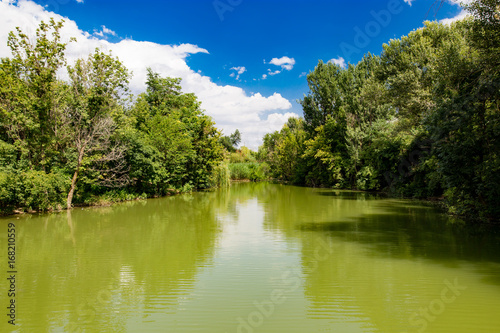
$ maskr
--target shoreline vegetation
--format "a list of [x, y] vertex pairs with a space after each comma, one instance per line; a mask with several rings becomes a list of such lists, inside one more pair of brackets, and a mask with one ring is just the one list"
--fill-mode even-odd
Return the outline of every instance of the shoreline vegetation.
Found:
[[[385, 44], [380, 55], [366, 54], [360, 62], [343, 67], [322, 61], [306, 76], [310, 91], [301, 102], [304, 118], [290, 118], [281, 130], [266, 134], [257, 152], [238, 146], [242, 139], [239, 131], [223, 137], [209, 116], [205, 115], [196, 96], [181, 92], [180, 79], [163, 77], [149, 69], [144, 93], [132, 97], [128, 88], [130, 73], [118, 59], [97, 49], [86, 58], [67, 66], [64, 52], [66, 47], [59, 34], [63, 22], [40, 23], [34, 40], [19, 30], [10, 33], [8, 42], [13, 57], [0, 59], [0, 215], [26, 211], [52, 211], [157, 197], [226, 186], [232, 181], [255, 181], [270, 180], [302, 186], [382, 192], [395, 197], [421, 199], [437, 202], [451, 215], [480, 223], [497, 223], [500, 217], [500, 5], [498, 0], [477, 0], [464, 7], [472, 16], [448, 25], [427, 21], [424, 27]], [[57, 72], [66, 68], [69, 79], [65, 82], [57, 78]]]
[[[68, 209], [74, 206], [90, 206], [139, 198], [157, 197], [213, 187], [224, 186], [228, 183], [229, 172], [224, 161], [227, 154], [213, 120], [205, 114], [195, 95], [181, 92], [180, 79], [163, 77], [148, 68], [146, 91], [134, 97], [130, 94], [128, 85], [131, 74], [118, 59], [97, 49], [86, 58], [67, 66], [65, 55], [66, 44], [61, 41], [60, 31], [64, 21], [56, 22], [52, 19], [48, 23], [42, 22], [36, 32], [35, 38], [26, 35], [19, 29], [9, 34], [8, 43], [13, 57], [0, 59], [0, 214], [24, 211], [50, 211]], [[59, 79], [57, 73], [65, 69], [69, 77], [66, 81]]]
[[500, 219], [500, 2], [496, 0], [477, 0], [464, 7], [471, 16], [448, 25], [427, 21], [424, 27], [384, 44], [381, 55], [366, 54], [360, 62], [342, 67], [332, 63], [320, 63], [306, 76], [310, 91], [301, 102], [304, 118], [290, 118], [281, 130], [266, 135], [257, 155], [259, 160], [267, 162], [272, 178], [300, 185], [385, 192], [396, 197], [421, 199], [438, 198], [449, 214], [470, 221], [485, 223], [498, 223]]

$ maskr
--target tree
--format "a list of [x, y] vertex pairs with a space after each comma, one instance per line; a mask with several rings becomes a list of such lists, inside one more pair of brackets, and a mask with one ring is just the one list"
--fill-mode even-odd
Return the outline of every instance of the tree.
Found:
[[308, 133], [313, 134], [315, 129], [319, 126], [324, 125], [329, 116], [336, 120], [341, 121], [346, 116], [343, 108], [344, 102], [344, 93], [342, 85], [345, 73], [340, 66], [330, 63], [325, 64], [320, 60], [314, 71], [307, 75], [307, 79], [310, 91], [308, 95], [300, 102], [303, 108], [305, 124], [305, 128]]
[[304, 127], [304, 120], [301, 118], [295, 118], [291, 117], [280, 131], [276, 131], [270, 134], [266, 134], [263, 145], [259, 147], [258, 158], [269, 163], [272, 175], [276, 178], [297, 183], [302, 183], [304, 176], [302, 172], [303, 163], [302, 156], [304, 152], [304, 145], [306, 134]]
[[128, 178], [125, 171], [124, 156], [124, 146], [119, 142], [113, 142], [113, 135], [116, 128], [114, 117], [123, 110], [119, 102], [123, 94], [127, 92], [129, 73], [119, 60], [96, 49], [86, 60], [79, 59], [74, 66], [67, 67], [70, 78], [70, 99], [65, 121], [66, 131], [74, 139], [69, 141], [68, 159], [74, 170], [67, 199], [67, 208], [71, 209], [74, 192], [82, 167], [101, 165], [102, 169], [96, 170], [102, 183], [109, 186], [123, 186], [127, 184]]
[[438, 106], [435, 113], [427, 120], [428, 127], [436, 143], [435, 152], [440, 172], [443, 176], [448, 204], [453, 213], [484, 220], [496, 220], [500, 214], [500, 143], [500, 56], [498, 55], [500, 23], [499, 1], [485, 0], [478, 0], [467, 6], [467, 10], [473, 15], [473, 19], [457, 24], [455, 28], [462, 28], [466, 33], [464, 42], [446, 44], [439, 62], [439, 84], [437, 88], [437, 99]]
[[47, 23], [42, 21], [36, 31], [36, 38], [34, 42], [17, 27], [17, 34], [9, 32], [8, 43], [13, 55], [12, 59], [2, 59], [0, 66], [0, 131], [3, 140], [10, 142], [16, 146], [19, 155], [28, 160], [36, 168], [41, 167], [44, 171], [49, 172], [54, 160], [60, 157], [60, 149], [59, 140], [64, 101], [65, 88], [57, 78], [57, 72], [65, 63], [64, 55], [66, 44], [61, 42], [60, 30], [64, 21], [56, 22], [52, 19]]
[[233, 147], [234, 147], [238, 146], [241, 141], [241, 135], [238, 129], [236, 129], [234, 133], [230, 135], [230, 140]]
[[127, 159], [131, 167], [130, 175], [136, 182], [135, 186], [140, 190], [155, 195], [162, 195], [167, 193], [171, 190], [186, 190], [194, 188], [204, 188], [209, 186], [212, 172], [222, 159], [222, 147], [220, 143], [220, 136], [211, 118], [203, 114], [199, 103], [194, 95], [181, 93], [180, 79], [164, 78], [148, 68], [147, 91], [139, 96], [136, 103], [131, 112], [133, 119], [133, 128], [128, 133], [129, 150]]
[[234, 133], [233, 133], [229, 136], [224, 136], [220, 137], [220, 142], [228, 152], [235, 152], [237, 149], [237, 147], [241, 141], [241, 135], [238, 129], [236, 129]]

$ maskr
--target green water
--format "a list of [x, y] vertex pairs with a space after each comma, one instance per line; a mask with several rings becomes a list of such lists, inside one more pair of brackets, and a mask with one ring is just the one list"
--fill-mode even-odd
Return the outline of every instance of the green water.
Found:
[[[121, 204], [105, 208], [76, 209], [70, 212], [14, 217], [0, 219], [1, 279], [0, 286], [1, 332], [305, 332], [500, 332], [500, 236], [493, 230], [465, 227], [450, 220], [431, 207], [416, 202], [383, 198], [369, 194], [258, 183], [254, 184], [232, 184], [231, 189]], [[7, 229], [9, 223], [14, 223], [16, 230], [16, 327], [7, 323], [8, 318]]]

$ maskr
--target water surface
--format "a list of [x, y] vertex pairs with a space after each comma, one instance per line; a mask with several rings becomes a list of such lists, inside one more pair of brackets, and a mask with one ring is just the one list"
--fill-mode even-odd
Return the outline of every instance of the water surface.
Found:
[[[419, 202], [390, 199], [371, 194], [327, 189], [313, 189], [262, 183], [232, 184], [230, 189], [133, 202], [108, 207], [79, 209], [68, 212], [4, 218], [0, 220], [0, 246], [4, 254], [7, 250], [7, 225], [15, 222], [17, 246], [16, 303], [16, 327], [8, 326], [6, 314], [2, 315], [1, 331], [34, 332], [373, 332], [500, 332], [500, 236], [494, 229], [469, 227], [454, 222], [431, 206]], [[9, 303], [7, 279], [1, 278], [1, 308], [6, 309]], [[7, 258], [2, 254], [1, 270], [7, 272]]]

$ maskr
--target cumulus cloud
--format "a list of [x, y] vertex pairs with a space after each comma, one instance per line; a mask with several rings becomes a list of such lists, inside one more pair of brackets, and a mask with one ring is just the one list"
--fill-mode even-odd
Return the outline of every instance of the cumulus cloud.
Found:
[[465, 18], [469, 15], [466, 11], [462, 10], [459, 14], [452, 18], [443, 19], [439, 21], [440, 23], [449, 25], [450, 24], [457, 21], [461, 20]]
[[117, 36], [116, 32], [115, 32], [112, 30], [107, 28], [106, 26], [102, 25], [101, 28], [103, 28], [99, 31], [95, 30], [94, 35], [101, 37], [102, 38], [107, 36], [105, 35]]
[[236, 77], [236, 80], [239, 80], [241, 74], [245, 73], [247, 70], [246, 68], [242, 66], [237, 66], [239, 67], [233, 67], [230, 69], [236, 71], [234, 72], [229, 76], [233, 77]]
[[[457, 21], [461, 20], [465, 18], [469, 15], [466, 11], [462, 9], [459, 14], [452, 18], [448, 18], [440, 20], [439, 22], [443, 24], [450, 24], [456, 21]], [[458, 6], [467, 5], [473, 2], [475, 0], [449, 0], [448, 2], [454, 5]]]
[[295, 64], [295, 60], [294, 58], [290, 58], [286, 56], [279, 58], [273, 58], [269, 63], [280, 67], [285, 70], [291, 70]]
[[[289, 118], [292, 117], [298, 118], [299, 116], [294, 113], [289, 112], [285, 113], [271, 113], [266, 116], [262, 116], [259, 121], [255, 121], [250, 119], [246, 121], [245, 131], [249, 134], [242, 137], [241, 145], [249, 147], [255, 150], [262, 144], [261, 138], [267, 133], [273, 132], [281, 129], [284, 123], [286, 123]], [[232, 125], [227, 127], [226, 135], [233, 133], [235, 129], [239, 129], [241, 132], [241, 127], [237, 125]]]
[[340, 58], [336, 58], [329, 60], [329, 62], [337, 65], [341, 67], [342, 68], [346, 68], [347, 66], [347, 65], [344, 58], [342, 57], [338, 57]]
[[[146, 68], [150, 67], [163, 76], [176, 77], [182, 78], [182, 87], [185, 92], [195, 93], [202, 103], [202, 107], [215, 121], [217, 127], [226, 133], [231, 133], [237, 128], [242, 132], [242, 141], [252, 149], [256, 149], [260, 143], [263, 135], [269, 130], [277, 130], [287, 120], [290, 115], [297, 116], [291, 113], [283, 113], [292, 107], [290, 102], [278, 93], [266, 97], [258, 93], [248, 94], [241, 88], [229, 85], [217, 85], [211, 78], [194, 71], [187, 65], [186, 58], [195, 54], [210, 54], [207, 50], [193, 44], [163, 45], [149, 42], [124, 39], [116, 43], [112, 43], [104, 39], [81, 30], [74, 21], [65, 18], [65, 25], [61, 32], [63, 41], [68, 41], [72, 37], [76, 38], [77, 42], [68, 44], [66, 54], [69, 65], [79, 58], [86, 57], [97, 48], [117, 56], [133, 74], [130, 84], [131, 91], [137, 94], [145, 90]], [[52, 16], [56, 20], [64, 19], [60, 15], [49, 12], [41, 6], [29, 0], [0, 0], [0, 57], [7, 57], [11, 55], [10, 50], [7, 46], [8, 33], [18, 26], [29, 35], [34, 35], [39, 24], [42, 20], [47, 22]], [[274, 61], [284, 66], [294, 65], [294, 59], [283, 59]], [[112, 34], [110, 30], [101, 25], [103, 35]], [[243, 68], [238, 68], [236, 72], [241, 72]]]

